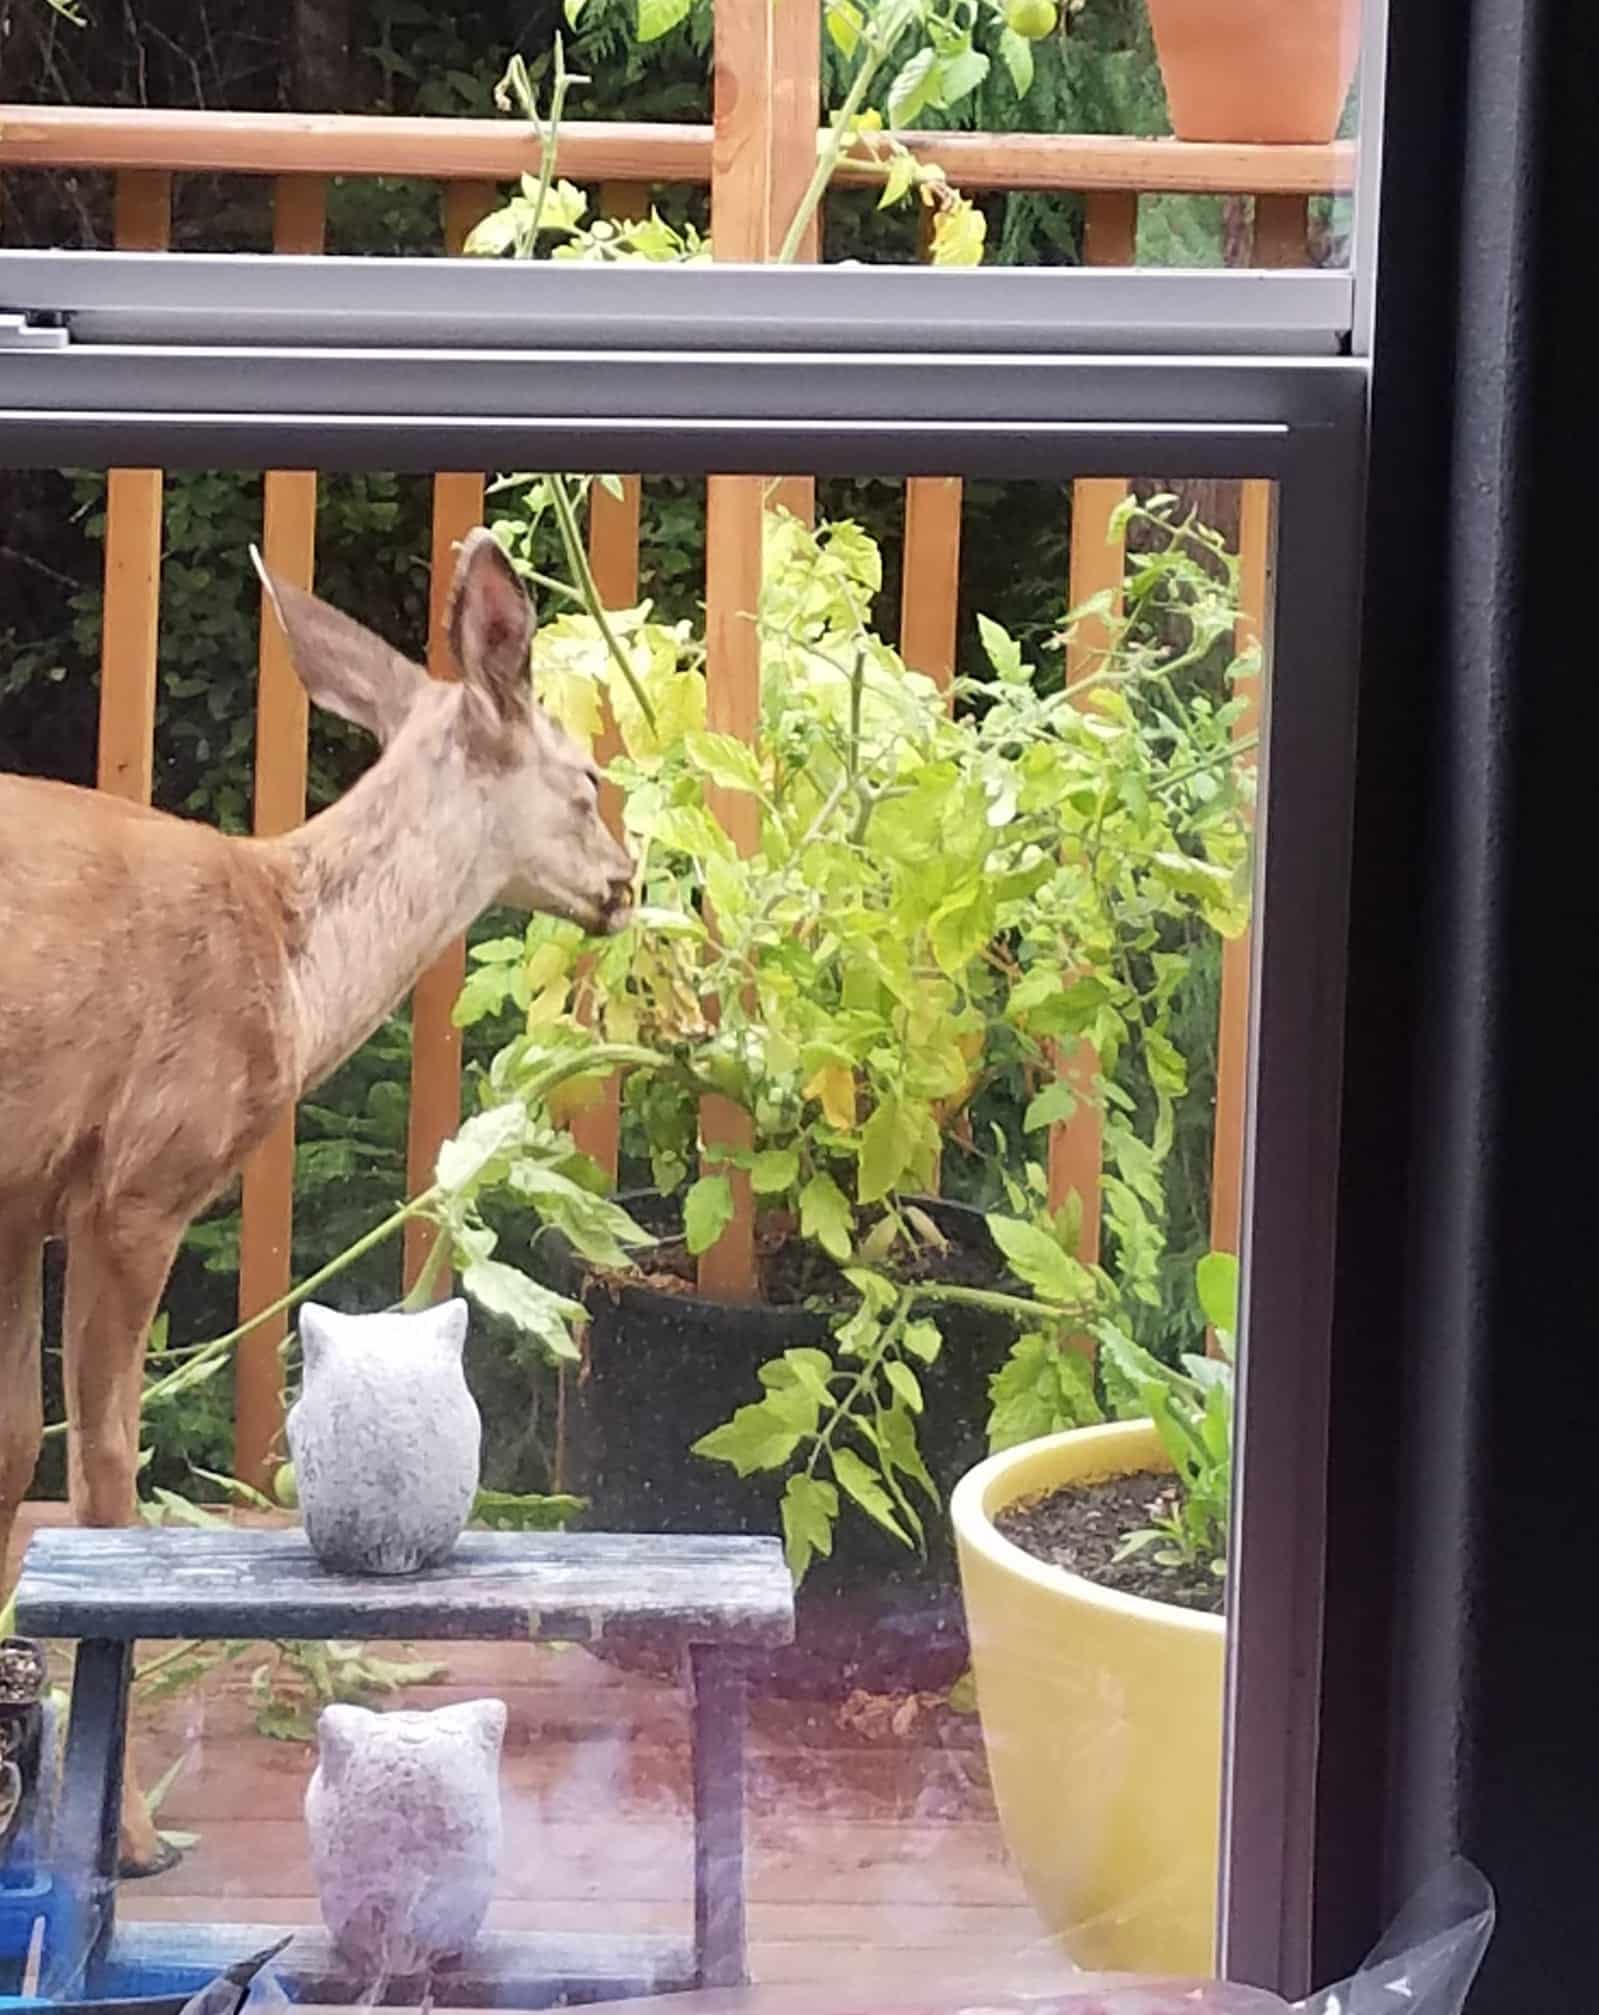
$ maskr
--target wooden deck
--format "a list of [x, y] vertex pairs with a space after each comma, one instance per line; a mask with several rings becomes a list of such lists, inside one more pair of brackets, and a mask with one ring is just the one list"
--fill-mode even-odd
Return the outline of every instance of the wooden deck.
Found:
[[[1064, 1979], [1003, 1851], [975, 1719], [920, 1700], [823, 1704], [759, 1699], [751, 1705], [748, 1830], [752, 1967], [759, 1983], [951, 1988]], [[446, 1680], [395, 1697], [393, 1704], [427, 1706], [492, 1693], [510, 1708], [503, 1767], [505, 1838], [491, 1929], [685, 1933], [690, 1929], [689, 1758], [686, 1704], [674, 1687], [609, 1666], [581, 1649], [463, 1643], [416, 1650], [447, 1665]], [[247, 1691], [248, 1658], [177, 1699], [135, 1711], [140, 1772], [147, 1785], [182, 1759], [159, 1816], [162, 1826], [200, 1836], [174, 1871], [123, 1887], [120, 1906], [126, 1920], [316, 1922], [301, 1808], [314, 1757], [310, 1747], [259, 1735]], [[23, 1532], [60, 1517], [55, 1506], [25, 1511]]]

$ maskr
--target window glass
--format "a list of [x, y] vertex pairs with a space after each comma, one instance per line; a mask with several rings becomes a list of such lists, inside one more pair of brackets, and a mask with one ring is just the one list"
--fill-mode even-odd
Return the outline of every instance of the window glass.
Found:
[[[835, 0], [769, 10], [737, 0], [721, 0], [722, 105], [714, 103], [712, 0], [587, 0], [575, 7], [364, 0], [264, 12], [235, 0], [210, 0], [199, 18], [176, 0], [131, 10], [39, 0], [8, 20], [7, 95], [42, 117], [9, 121], [0, 149], [8, 177], [6, 243], [73, 247], [169, 240], [178, 249], [267, 251], [274, 244], [273, 176], [290, 175], [297, 193], [277, 198], [279, 248], [382, 255], [440, 251], [540, 174], [539, 120], [561, 129], [560, 181], [538, 205], [540, 255], [693, 257], [709, 233], [725, 256], [1000, 265], [1333, 266], [1347, 263], [1356, 122], [1357, 0], [1320, 0], [1262, 31], [1255, 7], [1207, 8], [1201, 32], [1176, 0]], [[775, 136], [769, 187], [757, 190], [750, 134]], [[569, 84], [556, 84], [555, 39], [561, 38]], [[205, 123], [219, 111], [247, 117], [229, 130]], [[510, 223], [479, 242], [504, 250]]]
[[[336, 1369], [361, 1341], [337, 1320], [465, 1292], [465, 1379], [482, 1424], [475, 1531], [636, 1535], [623, 1564], [577, 1566], [550, 1611], [491, 1641], [446, 1564], [412, 1591], [413, 1624], [389, 1638], [390, 1579], [321, 1636], [291, 1602], [277, 1631], [197, 1608], [139, 1633], [132, 1761], [174, 1865], [117, 1897], [123, 1986], [176, 1979], [189, 1926], [341, 1923], [337, 1870], [359, 1863], [363, 1793], [303, 1812], [322, 1710], [503, 1700], [502, 1842], [483, 1890], [490, 1932], [576, 1940], [578, 1978], [676, 1985], [695, 1932], [694, 1741], [745, 1830], [749, 1963], [757, 1980], [845, 1986], [1058, 1977], [1064, 1964], [1207, 1971], [1216, 1891], [1231, 1409], [1271, 487], [1257, 482], [549, 478], [75, 471], [5, 476], [0, 834], [33, 838], [12, 929], [40, 933], [24, 980], [92, 1082], [144, 1113], [192, 1100], [172, 1155], [204, 1156], [242, 1095], [316, 1060], [297, 1112], [195, 1216], [156, 1304], [137, 1432], [137, 1515], [168, 1546], [273, 1545], [302, 1518], [413, 1525], [450, 1486], [460, 1395], [444, 1369], [421, 1436], [379, 1381], [341, 1398]], [[69, 1246], [45, 1268], [42, 1379], [48, 1433], [16, 1543], [64, 1521], [66, 1389], [112, 1347], [61, 1306]], [[750, 1697], [742, 1802], [712, 1668], [690, 1724], [682, 1650], [737, 1645]], [[709, 1820], [700, 1892], [724, 1964], [741, 1877]], [[295, 598], [296, 584], [466, 692], [413, 686], [383, 649]], [[233, 837], [207, 851], [112, 809], [121, 796]], [[0, 1885], [0, 1983], [20, 1974], [28, 1938]], [[115, 1495], [132, 1449], [99, 1443], [77, 1457]], [[703, 1536], [768, 1538], [756, 1564], [691, 1549]], [[26, 796], [12, 775], [108, 789], [109, 799]], [[356, 1928], [348, 1968], [405, 1972], [403, 1945], [380, 1960]], [[235, 1327], [313, 1281], [312, 1313]], [[541, 699], [570, 740], [529, 725], [523, 661]], [[253, 542], [282, 586], [280, 624], [248, 562]], [[37, 1868], [71, 1886], [65, 1846], [37, 1841]], [[321, 1743], [326, 1783], [350, 1744], [335, 1715]], [[308, 1424], [294, 1463], [278, 1388]], [[288, 960], [279, 1024], [258, 1005]], [[16, 1349], [7, 1404], [36, 1370]], [[424, 1934], [391, 1897], [393, 1936]]]

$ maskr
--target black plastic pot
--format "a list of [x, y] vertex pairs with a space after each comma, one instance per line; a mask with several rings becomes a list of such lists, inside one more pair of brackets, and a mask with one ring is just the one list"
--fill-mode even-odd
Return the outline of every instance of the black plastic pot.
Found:
[[[829, 1319], [808, 1309], [724, 1303], [592, 1275], [564, 1241], [541, 1240], [538, 1266], [549, 1284], [584, 1303], [588, 1316], [586, 1357], [568, 1430], [569, 1486], [591, 1500], [585, 1523], [595, 1529], [632, 1532], [778, 1533], [782, 1475], [739, 1479], [730, 1467], [691, 1454], [692, 1443], [760, 1393], [756, 1367], [791, 1347], [830, 1345]], [[922, 1502], [927, 1556], [910, 1552], [849, 1504], [839, 1518], [832, 1558], [813, 1563], [797, 1598], [797, 1643], [752, 1672], [756, 1685], [788, 1697], [834, 1698], [858, 1688], [876, 1692], [947, 1687], [965, 1669], [967, 1653], [952, 1543], [944, 1510]], [[925, 1461], [943, 1495], [986, 1451], [988, 1381], [1014, 1338], [1011, 1323], [986, 1311], [949, 1307], [939, 1317], [944, 1343], [936, 1364], [918, 1373], [927, 1400], [919, 1437]], [[993, 1248], [980, 1213], [954, 1203], [925, 1204], [951, 1243], [992, 1260]], [[621, 1199], [645, 1228], [668, 1238], [679, 1230], [674, 1201], [648, 1193]], [[629, 1664], [645, 1665], [649, 1657], [628, 1653]]]

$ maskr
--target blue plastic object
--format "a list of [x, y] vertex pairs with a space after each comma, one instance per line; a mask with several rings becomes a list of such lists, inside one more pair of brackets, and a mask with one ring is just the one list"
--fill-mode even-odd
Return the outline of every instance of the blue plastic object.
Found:
[[0, 2015], [180, 2015], [188, 1997], [181, 1995], [119, 1997], [100, 2001], [52, 2001], [43, 1999], [0, 1995]]

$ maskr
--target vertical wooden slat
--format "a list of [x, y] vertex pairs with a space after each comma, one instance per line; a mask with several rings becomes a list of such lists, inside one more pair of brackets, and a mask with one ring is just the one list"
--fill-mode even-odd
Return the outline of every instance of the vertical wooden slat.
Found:
[[596, 484], [590, 495], [589, 558], [600, 598], [606, 609], [626, 609], [635, 605], [638, 598], [640, 505], [640, 477], [630, 474], [620, 479], [622, 490], [620, 497]]
[[[465, 941], [458, 940], [420, 977], [412, 995], [412, 1053], [407, 1162], [409, 1191], [414, 1195], [431, 1183], [439, 1148], [459, 1128], [462, 1042], [452, 1017], [465, 973]], [[477, 472], [440, 472], [433, 482], [430, 600], [426, 669], [436, 678], [456, 675], [447, 635], [448, 596], [455, 563], [455, 547], [484, 516], [484, 478]], [[456, 256], [472, 227], [499, 203], [499, 193], [493, 183], [466, 181], [447, 184], [443, 195], [446, 253]], [[403, 1276], [407, 1291], [414, 1285], [432, 1245], [432, 1228], [414, 1219], [406, 1225]], [[442, 1297], [452, 1290], [447, 1270], [432, 1283], [435, 1295]]]
[[[144, 804], [152, 800], [163, 484], [159, 469], [112, 469], [108, 474], [97, 775], [99, 788]], [[122, 251], [166, 250], [170, 239], [171, 176], [161, 171], [125, 170], [116, 177], [114, 207], [115, 244]]]
[[1257, 268], [1295, 268], [1309, 265], [1309, 199], [1303, 196], [1285, 195], [1259, 195], [1254, 200], [1252, 259]]
[[[1243, 1167], [1246, 1141], [1248, 1024], [1252, 934], [1247, 931], [1223, 945], [1219, 1019], [1216, 1105], [1212, 1171], [1211, 1248], [1238, 1254], [1241, 1240]], [[1240, 606], [1235, 639], [1240, 652], [1270, 636], [1273, 491], [1270, 483], [1251, 481], [1242, 484], [1240, 536]], [[1261, 717], [1259, 680], [1235, 726], [1235, 737], [1241, 740], [1257, 734]], [[1263, 657], [1260, 677], [1267, 675]]]
[[[770, 0], [717, 0], [715, 15], [714, 117], [711, 194], [713, 243], [719, 260], [762, 263], [769, 249], [772, 59]], [[707, 482], [706, 571], [707, 724], [711, 729], [753, 740], [759, 711], [759, 647], [754, 621], [761, 583], [764, 478], [712, 476]], [[722, 1299], [752, 1299], [757, 1291], [753, 1205], [746, 1176], [733, 1171], [735, 1216], [717, 1244], [699, 1260], [701, 1290]], [[717, 1150], [747, 1150], [752, 1139], [748, 1117], [728, 1100], [712, 1097], [702, 1101], [700, 1123], [707, 1163], [714, 1165]], [[757, 806], [747, 793], [707, 792], [716, 812], [742, 852], [752, 851], [758, 835]]]
[[726, 263], [763, 263], [769, 250], [771, 131], [771, 0], [716, 0], [713, 79], [714, 111], [711, 177], [711, 225], [715, 256]]
[[[265, 837], [290, 830], [304, 819], [307, 770], [308, 704], [280, 626], [265, 609], [263, 596], [259, 651], [254, 778], [254, 830]], [[285, 1111], [243, 1171], [238, 1291], [239, 1318], [246, 1321], [281, 1298], [291, 1286], [295, 1119], [293, 1108]], [[235, 1391], [235, 1472], [242, 1480], [266, 1488], [282, 1426], [281, 1341], [285, 1325], [280, 1321], [254, 1330], [239, 1344]], [[308, 590], [313, 583], [317, 495], [315, 471], [271, 471], [264, 478], [262, 554], [277, 577]], [[325, 248], [326, 188], [320, 177], [281, 177], [274, 187], [274, 252], [314, 256]]]
[[[774, 9], [771, 36], [770, 245], [775, 253], [798, 211], [816, 164], [816, 134], [821, 123], [820, 86], [821, 0], [782, 0]], [[818, 207], [795, 254], [797, 263], [815, 263], [820, 256], [821, 211]]]
[[[714, 478], [707, 484], [707, 728], [753, 743], [759, 713], [759, 652], [753, 617], [761, 588], [761, 480]], [[706, 1294], [723, 1299], [754, 1299], [757, 1287], [753, 1201], [745, 1173], [731, 1169], [735, 1216], [718, 1242], [698, 1262], [699, 1285]], [[714, 1164], [717, 1148], [739, 1152], [752, 1146], [749, 1116], [730, 1100], [710, 1095], [701, 1102], [701, 1133], [708, 1163]], [[742, 854], [752, 853], [758, 841], [758, 807], [752, 796], [707, 788], [707, 798]]]
[[[1049, 1130], [1048, 1191], [1051, 1208], [1059, 1208], [1073, 1192], [1081, 1199], [1080, 1257], [1092, 1263], [1099, 1258], [1101, 1216], [1102, 1114], [1094, 1092], [1099, 1066], [1094, 1046], [1081, 1042], [1059, 1060], [1062, 1075], [1079, 1093], [1076, 1112]], [[1109, 522], [1128, 491], [1122, 479], [1078, 479], [1073, 486], [1069, 599], [1074, 608], [1104, 590], [1119, 607], [1124, 560], [1121, 542], [1108, 540]], [[1137, 198], [1132, 192], [1114, 191], [1092, 194], [1085, 200], [1084, 262], [1099, 265], [1132, 265], [1136, 248]], [[1106, 626], [1096, 618], [1081, 622], [1066, 655], [1068, 683], [1091, 671], [1107, 643]]]
[[959, 477], [912, 477], [906, 481], [900, 636], [900, 653], [909, 667], [931, 678], [947, 692], [953, 683], [956, 653], [963, 486]]
[[[641, 486], [638, 474], [622, 476], [620, 498], [595, 483], [589, 498], [589, 561], [601, 602], [609, 609], [629, 608], [638, 601]], [[620, 1135], [620, 1080], [610, 1078], [595, 1102], [574, 1114], [570, 1129], [578, 1146], [614, 1178], [618, 1171]], [[649, 214], [649, 186], [610, 181], [600, 186], [599, 209], [606, 218], [623, 221], [636, 220]], [[620, 751], [613, 716], [606, 706], [595, 757], [604, 766]], [[617, 789], [607, 782], [601, 789], [601, 810], [612, 830], [621, 833], [621, 804]]]
[[[1051, 1208], [1059, 1208], [1074, 1191], [1081, 1205], [1080, 1257], [1091, 1263], [1099, 1258], [1100, 1242], [1103, 1116], [1094, 1091], [1100, 1062], [1093, 1044], [1081, 1041], [1058, 1058], [1061, 1073], [1079, 1094], [1075, 1112], [1049, 1130], [1048, 1191]], [[1107, 537], [1111, 516], [1127, 495], [1127, 483], [1117, 478], [1081, 478], [1073, 484], [1069, 601], [1074, 609], [1101, 592], [1109, 593], [1119, 607], [1124, 560], [1122, 544]], [[1107, 625], [1094, 616], [1080, 621], [1067, 651], [1066, 674], [1069, 684], [1088, 675], [1099, 661], [1108, 641]]]
[[[637, 602], [639, 574], [640, 476], [636, 474], [621, 477], [622, 493], [620, 499], [596, 485], [590, 498], [589, 559], [601, 601], [609, 608], [629, 608]], [[647, 217], [650, 207], [650, 185], [613, 181], [601, 185], [598, 204], [602, 215], [618, 222]], [[605, 760], [616, 750], [614, 736], [608, 719], [600, 753]]]
[[1138, 214], [1138, 197], [1135, 191], [1105, 190], [1090, 193], [1085, 199], [1082, 264], [1094, 266], [1131, 266], [1135, 264]]
[[[769, 250], [774, 257], [800, 207], [815, 164], [815, 136], [821, 121], [821, 0], [783, 0], [774, 8], [771, 29], [771, 94], [769, 156]], [[811, 527], [816, 521], [816, 484], [813, 476], [791, 475], [775, 483], [769, 501]], [[795, 263], [814, 263], [820, 258], [822, 217], [819, 207], [795, 251]]]
[[[1223, 945], [1218, 1034], [1217, 1084], [1212, 1163], [1211, 1244], [1214, 1250], [1239, 1253], [1241, 1240], [1243, 1167], [1246, 1145], [1248, 1020], [1252, 933], [1248, 931]], [[1240, 609], [1235, 638], [1239, 652], [1268, 636], [1271, 591], [1272, 489], [1268, 483], [1253, 481], [1240, 485]], [[1253, 207], [1252, 263], [1259, 268], [1299, 267], [1309, 263], [1309, 199], [1296, 196], [1256, 196]], [[1234, 730], [1239, 739], [1253, 736], [1259, 728], [1259, 685]]]
[[[905, 486], [905, 515], [901, 591], [900, 654], [908, 666], [934, 679], [946, 692], [952, 687], [956, 654], [962, 520], [963, 484], [957, 476], [908, 477]], [[930, 258], [934, 212], [924, 206], [919, 219], [919, 251], [924, 261]]]

